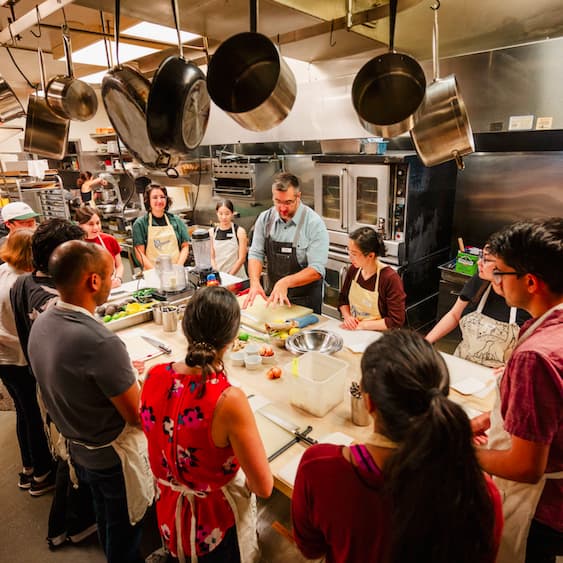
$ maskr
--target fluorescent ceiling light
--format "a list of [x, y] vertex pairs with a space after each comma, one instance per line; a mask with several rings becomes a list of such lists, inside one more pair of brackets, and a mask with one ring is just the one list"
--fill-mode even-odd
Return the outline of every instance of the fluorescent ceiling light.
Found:
[[[147, 22], [141, 22], [127, 29], [123, 30], [123, 34], [150, 40], [176, 45], [178, 42], [176, 29], [169, 27]], [[181, 39], [183, 43], [200, 37], [200, 35], [188, 32], [180, 31]]]
[[[106, 51], [103, 41], [98, 41], [86, 47], [72, 52], [72, 57], [73, 63], [93, 64], [98, 66], [106, 64]], [[137, 59], [147, 55], [159, 51], [157, 49], [121, 42], [119, 43], [119, 59], [121, 63]], [[114, 64], [116, 63], [115, 45], [114, 41], [108, 41], [108, 45], [110, 46]], [[62, 56], [59, 60], [63, 61], [66, 58]]]
[[102, 71], [94, 73], [84, 76], [80, 76], [80, 80], [90, 84], [101, 84], [104, 76], [107, 74], [107, 71]]

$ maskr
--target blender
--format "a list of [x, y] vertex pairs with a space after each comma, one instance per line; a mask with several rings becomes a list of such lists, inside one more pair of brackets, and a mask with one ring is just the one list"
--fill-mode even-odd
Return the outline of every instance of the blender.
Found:
[[219, 272], [212, 268], [211, 259], [211, 239], [208, 230], [199, 228], [193, 231], [191, 237], [191, 241], [194, 258], [195, 266], [188, 274], [189, 282], [196, 287], [207, 285], [208, 278], [213, 278], [220, 282]]

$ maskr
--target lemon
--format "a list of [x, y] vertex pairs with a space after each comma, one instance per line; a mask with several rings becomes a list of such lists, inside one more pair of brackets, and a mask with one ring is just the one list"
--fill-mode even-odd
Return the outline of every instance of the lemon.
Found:
[[279, 333], [278, 337], [283, 340], [287, 339], [289, 335], [289, 333], [285, 331], [283, 331]]
[[139, 312], [142, 310], [142, 306], [138, 303], [130, 303], [126, 305], [125, 312], [128, 314], [134, 314]]
[[300, 329], [296, 327], [294, 327], [290, 329], [288, 334], [291, 336], [301, 331], [300, 330]]

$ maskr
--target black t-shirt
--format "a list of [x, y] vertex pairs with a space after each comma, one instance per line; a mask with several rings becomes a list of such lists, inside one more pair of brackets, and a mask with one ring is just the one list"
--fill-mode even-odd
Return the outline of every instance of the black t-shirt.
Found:
[[214, 232], [214, 236], [215, 240], [220, 240], [218, 241], [232, 239], [234, 238], [238, 243], [238, 239], [237, 235], [239, 226], [237, 224], [233, 224], [234, 230], [234, 236], [233, 233], [233, 227], [222, 231], [219, 227], [215, 227]]
[[[469, 302], [461, 315], [464, 316], [476, 310], [480, 300], [489, 282], [482, 280], [476, 273], [472, 278], [465, 283], [459, 297], [463, 301]], [[498, 321], [505, 322], [509, 322], [510, 314], [510, 307], [508, 307], [504, 298], [496, 293], [492, 287], [490, 291], [483, 310], [483, 314]], [[525, 311], [518, 308], [516, 318], [516, 323], [520, 326], [531, 316]], [[484, 291], [479, 291], [482, 286]]]

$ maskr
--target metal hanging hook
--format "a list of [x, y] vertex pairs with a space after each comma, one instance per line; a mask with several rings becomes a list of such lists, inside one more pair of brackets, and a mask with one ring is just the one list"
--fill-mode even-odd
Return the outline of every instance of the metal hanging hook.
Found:
[[32, 29], [29, 30], [32, 35], [36, 38], [40, 38], [42, 35], [41, 27], [40, 18], [39, 6], [37, 5], [35, 6], [37, 22], [38, 31], [37, 35]]
[[432, 5], [430, 7], [431, 9], [436, 11], [437, 10], [440, 8], [441, 4], [440, 0], [436, 0], [436, 2]]
[[334, 38], [334, 20], [331, 20], [330, 32], [329, 39], [329, 45], [330, 47], [334, 47], [336, 44], [336, 40], [332, 38]]

